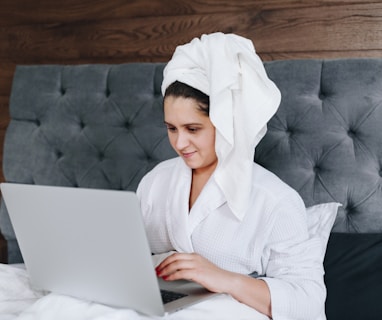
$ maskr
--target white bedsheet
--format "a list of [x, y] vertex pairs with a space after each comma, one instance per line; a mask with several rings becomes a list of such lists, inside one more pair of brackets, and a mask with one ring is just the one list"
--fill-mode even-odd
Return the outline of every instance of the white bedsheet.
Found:
[[28, 276], [22, 265], [12, 265], [0, 264], [0, 320], [91, 320], [155, 320], [159, 319], [180, 320], [214, 319], [225, 320], [237, 319], [266, 320], [269, 319], [255, 310], [244, 305], [238, 302], [227, 295], [220, 295], [180, 311], [164, 317], [147, 317], [128, 309], [117, 309], [94, 303], [84, 301], [70, 297], [52, 293], [45, 294], [34, 290], [30, 287]]

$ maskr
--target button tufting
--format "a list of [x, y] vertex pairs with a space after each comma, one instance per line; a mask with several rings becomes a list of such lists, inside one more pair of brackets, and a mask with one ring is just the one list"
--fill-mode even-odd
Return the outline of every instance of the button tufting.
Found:
[[293, 130], [289, 128], [288, 129], [287, 128], [285, 132], [288, 137], [292, 136], [293, 134]]
[[350, 208], [349, 207], [346, 211], [346, 215], [347, 219], [353, 219], [354, 217], [355, 210]]
[[356, 208], [352, 202], [351, 203], [351, 199], [348, 199], [348, 203], [346, 207], [344, 207], [344, 213], [346, 217], [350, 219], [356, 212]]
[[61, 95], [65, 95], [66, 93], [66, 89], [62, 87], [60, 90], [61, 94]]
[[352, 130], [354, 129], [349, 129], [348, 132], [348, 136], [353, 139], [354, 139], [354, 138], [356, 135], [356, 131]]
[[38, 119], [36, 119], [35, 122], [37, 126], [40, 126], [41, 124], [40, 120]]
[[106, 88], [106, 92], [105, 93], [106, 97], [109, 97], [111, 93], [110, 89], [108, 88]]

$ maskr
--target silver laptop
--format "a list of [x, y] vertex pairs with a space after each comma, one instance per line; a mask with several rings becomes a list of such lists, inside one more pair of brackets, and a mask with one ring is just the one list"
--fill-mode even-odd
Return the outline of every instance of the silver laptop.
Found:
[[[120, 308], [131, 308], [141, 313], [160, 316], [178, 310], [214, 295], [195, 283], [186, 281], [166, 282], [156, 277], [152, 259], [141, 215], [139, 201], [134, 192], [122, 191], [44, 186], [6, 183], [1, 183], [1, 189], [31, 282], [35, 288], [63, 294]], [[174, 292], [177, 299], [167, 303], [163, 302], [161, 292], [172, 297]]]

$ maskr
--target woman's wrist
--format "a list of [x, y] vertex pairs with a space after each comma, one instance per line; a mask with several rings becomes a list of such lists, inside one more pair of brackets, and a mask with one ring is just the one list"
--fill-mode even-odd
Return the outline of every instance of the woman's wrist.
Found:
[[224, 293], [231, 295], [234, 299], [240, 302], [252, 307], [258, 311], [270, 317], [271, 317], [271, 301], [270, 292], [268, 286], [264, 280], [258, 279], [253, 278], [247, 275], [240, 274], [234, 273], [230, 273], [226, 280]]

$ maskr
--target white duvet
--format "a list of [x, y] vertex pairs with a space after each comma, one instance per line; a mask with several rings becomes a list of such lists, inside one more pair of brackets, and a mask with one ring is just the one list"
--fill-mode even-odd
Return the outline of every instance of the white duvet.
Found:
[[219, 295], [209, 300], [204, 301], [180, 311], [163, 317], [149, 317], [139, 314], [132, 310], [128, 309], [117, 309], [94, 303], [84, 301], [74, 298], [57, 294], [39, 292], [32, 289], [29, 284], [29, 279], [27, 273], [22, 265], [12, 265], [0, 264], [0, 320], [62, 320], [129, 320], [168, 319], [172, 320], [223, 319], [241, 319], [264, 320], [269, 318], [244, 305], [236, 301], [227, 295]]

